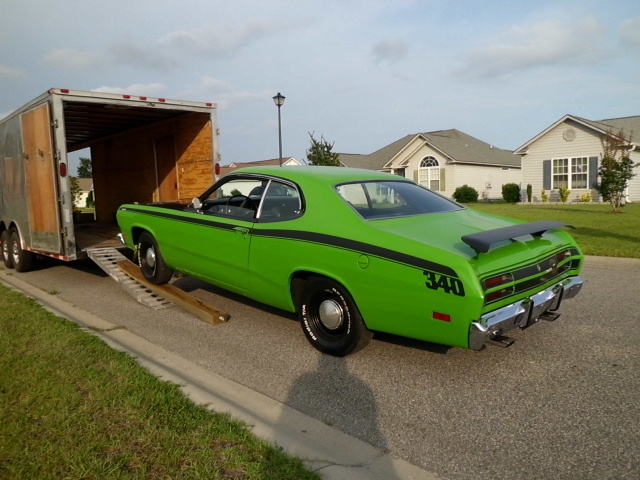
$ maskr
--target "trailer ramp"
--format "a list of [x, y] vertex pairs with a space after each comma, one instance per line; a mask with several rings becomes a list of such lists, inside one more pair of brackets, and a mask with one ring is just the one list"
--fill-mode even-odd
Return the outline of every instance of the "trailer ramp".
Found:
[[118, 267], [118, 263], [127, 260], [125, 256], [115, 248], [111, 247], [95, 248], [86, 249], [87, 255], [106, 273], [122, 285], [123, 288], [139, 302], [155, 310], [172, 307], [174, 304], [124, 272]]

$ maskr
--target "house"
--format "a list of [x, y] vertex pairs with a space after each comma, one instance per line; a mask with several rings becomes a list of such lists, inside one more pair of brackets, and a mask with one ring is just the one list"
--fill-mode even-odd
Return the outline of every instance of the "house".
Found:
[[80, 190], [80, 194], [74, 199], [74, 206], [77, 208], [83, 208], [87, 207], [87, 200], [90, 194], [93, 190], [93, 178], [77, 178]]
[[232, 163], [225, 166], [221, 166], [219, 177], [221, 178], [235, 170], [239, 168], [259, 166], [278, 165], [288, 166], [293, 165], [298, 166], [303, 164], [293, 157], [284, 157], [286, 158], [278, 159], [280, 158], [259, 161], [242, 163]]
[[455, 129], [424, 133], [410, 134], [368, 155], [356, 154], [340, 154], [340, 160], [345, 166], [390, 172], [401, 176], [410, 178], [423, 185], [446, 196], [452, 196], [456, 188], [466, 184], [476, 189], [482, 199], [502, 199], [502, 185], [509, 183], [521, 184], [520, 158], [514, 155], [512, 151], [500, 149]]
[[[598, 172], [603, 150], [601, 139], [609, 130], [617, 134], [621, 129], [628, 135], [640, 131], [640, 116], [609, 119], [593, 121], [572, 115], [566, 115], [517, 149], [514, 154], [521, 156], [523, 185], [532, 185], [533, 201], [540, 201], [543, 189], [551, 201], [558, 201], [558, 189], [563, 183], [571, 190], [569, 201], [578, 201], [588, 193], [594, 201], [602, 200], [594, 187], [598, 182]], [[640, 201], [640, 170], [630, 182], [626, 198], [630, 201]], [[629, 143], [630, 159], [636, 163], [640, 162], [640, 149], [633, 143]]]

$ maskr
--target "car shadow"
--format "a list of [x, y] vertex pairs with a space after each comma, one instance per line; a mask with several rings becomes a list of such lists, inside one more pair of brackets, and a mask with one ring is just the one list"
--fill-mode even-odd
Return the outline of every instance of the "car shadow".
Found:
[[192, 293], [198, 290], [201, 290], [220, 297], [240, 303], [244, 305], [264, 311], [271, 314], [281, 316], [296, 321], [298, 320], [296, 314], [259, 302], [217, 286], [191, 276], [179, 276], [172, 281], [172, 285], [188, 293]]
[[375, 332], [373, 338], [377, 341], [412, 349], [422, 351], [443, 355], [447, 354], [453, 347], [445, 345], [433, 343], [421, 340], [413, 339], [382, 332]]

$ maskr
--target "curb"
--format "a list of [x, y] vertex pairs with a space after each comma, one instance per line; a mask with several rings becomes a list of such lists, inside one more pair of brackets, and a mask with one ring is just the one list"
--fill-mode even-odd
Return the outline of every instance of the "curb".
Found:
[[84, 327], [86, 331], [99, 337], [113, 348], [130, 354], [144, 367], [163, 380], [177, 384], [190, 399], [197, 404], [203, 404], [215, 411], [228, 413], [249, 425], [255, 435], [283, 448], [289, 453], [302, 459], [307, 467], [329, 480], [419, 480], [439, 480], [437, 476], [360, 440], [346, 434], [279, 402], [201, 367], [151, 343], [127, 330], [104, 320], [33, 286], [6, 271], [0, 271], [0, 280], [9, 287], [37, 300], [49, 311]]

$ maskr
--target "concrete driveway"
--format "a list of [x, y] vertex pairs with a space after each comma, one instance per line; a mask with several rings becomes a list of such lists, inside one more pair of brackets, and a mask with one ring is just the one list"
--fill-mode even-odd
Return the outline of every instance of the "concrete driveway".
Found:
[[560, 320], [511, 335], [518, 341], [508, 349], [493, 347], [480, 352], [445, 347], [379, 334], [364, 351], [343, 359], [320, 355], [306, 341], [294, 316], [240, 298], [188, 277], [177, 280], [177, 285], [218, 308], [227, 310], [233, 316], [228, 324], [213, 327], [176, 308], [154, 311], [135, 302], [120, 286], [89, 263], [63, 264], [47, 260], [39, 271], [13, 275], [48, 293], [126, 329], [208, 371], [234, 381], [435, 474], [444, 479], [640, 479], [640, 260], [588, 257], [583, 274], [586, 283], [578, 298], [565, 302]]

